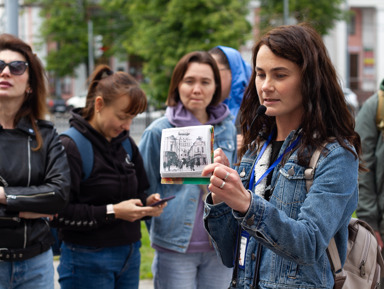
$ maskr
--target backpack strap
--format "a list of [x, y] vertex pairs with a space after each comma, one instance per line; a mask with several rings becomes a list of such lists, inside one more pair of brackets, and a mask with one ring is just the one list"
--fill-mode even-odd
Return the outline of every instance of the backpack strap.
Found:
[[384, 132], [384, 91], [380, 89], [379, 91], [378, 89], [378, 103], [376, 115], [376, 123], [377, 129], [383, 132]]
[[[74, 127], [70, 127], [70, 128], [62, 133], [60, 134], [70, 137], [75, 143], [79, 151], [81, 158], [82, 162], [82, 166], [84, 175], [82, 181], [88, 179], [92, 171], [93, 165], [93, 148], [91, 143], [88, 138], [87, 138], [80, 132]], [[125, 150], [126, 151], [130, 162], [132, 159], [132, 145], [129, 138], [126, 138], [122, 143], [122, 145]]]
[[132, 145], [128, 136], [122, 143], [122, 145], [127, 153], [127, 154], [129, 157], [129, 161], [132, 161]]
[[316, 149], [311, 158], [309, 163], [309, 167], [305, 169], [304, 174], [306, 181], [306, 186], [307, 192], [308, 194], [309, 190], [313, 183], [313, 180], [316, 166], [322, 150], [323, 146], [320, 146], [322, 147]]
[[327, 251], [328, 257], [330, 261], [331, 267], [336, 277], [339, 276], [343, 276], [342, 271], [342, 266], [336, 243], [334, 238], [332, 238], [328, 246]]
[[82, 162], [82, 166], [84, 175], [82, 181], [86, 180], [89, 177], [93, 167], [93, 150], [91, 142], [81, 133], [74, 127], [70, 127], [68, 130], [64, 131], [61, 135], [64, 135], [70, 137], [75, 143], [79, 151], [81, 158]]
[[[327, 251], [328, 256], [332, 270], [335, 276], [335, 285], [339, 286], [343, 284], [346, 278], [343, 274], [343, 270], [339, 254], [337, 248], [336, 243], [334, 238], [332, 238], [328, 246]], [[309, 167], [305, 171], [304, 173], [306, 181], [306, 186], [307, 192], [308, 194], [309, 190], [313, 183], [313, 180], [317, 163], [321, 154], [322, 149], [325, 147], [326, 143], [325, 142], [322, 146], [318, 147], [314, 153], [313, 153], [309, 163]], [[336, 288], [342, 288], [340, 287], [333, 287]]]

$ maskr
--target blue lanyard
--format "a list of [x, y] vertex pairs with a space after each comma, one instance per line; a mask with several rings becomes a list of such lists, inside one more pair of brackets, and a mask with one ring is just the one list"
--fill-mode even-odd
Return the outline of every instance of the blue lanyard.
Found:
[[302, 136], [298, 136], [294, 142], [288, 147], [285, 150], [276, 160], [267, 170], [257, 181], [254, 185], [255, 179], [255, 167], [258, 162], [265, 151], [266, 148], [271, 141], [273, 133], [271, 133], [268, 138], [266, 142], [264, 144], [258, 156], [252, 169], [252, 171], [249, 184], [249, 190], [253, 191], [254, 187], [258, 185], [262, 180], [265, 177], [273, 170], [282, 159], [285, 154], [290, 151], [296, 146], [299, 141], [301, 137]]

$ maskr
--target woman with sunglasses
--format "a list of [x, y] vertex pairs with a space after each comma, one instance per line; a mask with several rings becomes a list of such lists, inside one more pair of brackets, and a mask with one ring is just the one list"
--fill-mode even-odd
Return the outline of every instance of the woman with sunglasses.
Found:
[[44, 71], [41, 63], [31, 49], [29, 45], [12, 35], [2, 34], [0, 38], [0, 288], [37, 288], [50, 289], [54, 288], [54, 274], [53, 259], [51, 247], [53, 240], [48, 223], [50, 218], [64, 207], [69, 195], [70, 175], [65, 152], [56, 131], [51, 123], [44, 120], [48, 90]]

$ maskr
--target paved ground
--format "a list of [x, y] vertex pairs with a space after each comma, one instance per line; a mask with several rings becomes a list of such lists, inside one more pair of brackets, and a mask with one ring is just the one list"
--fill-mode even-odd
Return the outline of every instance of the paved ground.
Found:
[[[153, 281], [151, 280], [140, 280], [139, 287], [139, 289], [153, 289]], [[57, 269], [56, 271], [59, 262], [58, 261], [54, 261], [55, 273], [55, 285], [54, 289], [60, 289], [60, 287], [58, 281], [57, 282], [58, 278]]]

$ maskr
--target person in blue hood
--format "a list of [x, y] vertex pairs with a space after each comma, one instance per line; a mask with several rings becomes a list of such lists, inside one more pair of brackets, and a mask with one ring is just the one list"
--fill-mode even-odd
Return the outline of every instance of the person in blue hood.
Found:
[[249, 82], [252, 72], [250, 65], [244, 60], [239, 52], [234, 48], [223, 46], [217, 46], [208, 51], [216, 61], [220, 72], [222, 92], [221, 95], [221, 100], [228, 106], [230, 111], [233, 116], [233, 121], [237, 128], [237, 143], [239, 149], [241, 146], [242, 140], [239, 119], [238, 115], [244, 92]]
[[203, 224], [203, 217], [204, 199], [208, 193], [206, 185], [190, 184], [162, 184], [160, 173], [160, 146], [162, 130], [167, 128], [206, 125], [214, 125], [214, 148], [222, 148], [231, 164], [236, 159], [236, 131], [228, 107], [221, 100], [220, 74], [214, 58], [207, 51], [195, 51], [187, 54], [180, 59], [174, 69], [171, 80], [167, 101], [167, 107], [165, 115], [155, 121], [144, 131], [139, 146], [150, 185], [147, 193], [158, 193], [163, 198], [175, 195], [175, 199], [169, 202], [162, 215], [148, 220], [151, 244], [155, 251], [152, 267], [155, 289], [227, 289], [231, 276], [232, 269], [226, 268], [216, 254]]

